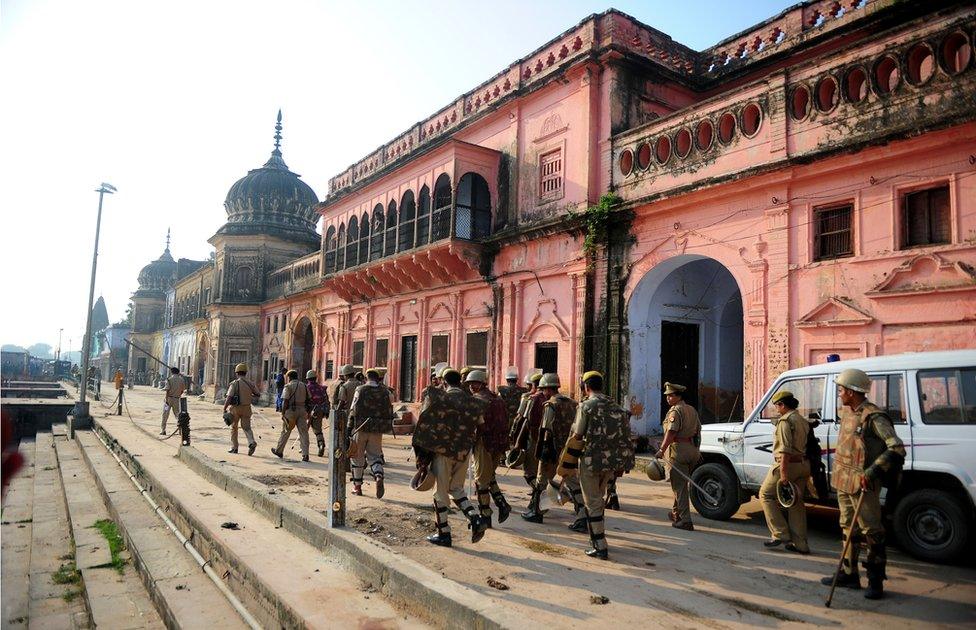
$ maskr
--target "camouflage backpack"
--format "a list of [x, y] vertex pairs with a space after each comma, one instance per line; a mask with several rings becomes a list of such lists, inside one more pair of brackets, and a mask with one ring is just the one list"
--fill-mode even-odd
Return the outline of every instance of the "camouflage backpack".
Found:
[[478, 425], [483, 420], [487, 407], [487, 403], [458, 388], [452, 388], [442, 396], [431, 399], [429, 405], [421, 411], [412, 439], [412, 445], [416, 448], [439, 454], [456, 459], [461, 459], [468, 454], [475, 444]]
[[483, 390], [474, 397], [487, 403], [484, 423], [478, 431], [486, 450], [494, 454], [503, 453], [507, 450], [509, 443], [508, 435], [509, 429], [508, 415], [505, 403], [502, 398], [487, 390]]
[[516, 385], [503, 385], [498, 388], [498, 393], [504, 402], [506, 407], [509, 423], [513, 422], [517, 413], [520, 404], [521, 396], [528, 391]]
[[561, 451], [565, 445], [568, 439], [575, 419], [578, 403], [566, 396], [561, 394], [557, 394], [546, 402], [546, 406], [552, 407], [555, 413], [553, 425], [549, 429], [552, 435], [554, 446], [557, 452]]
[[369, 433], [384, 433], [392, 431], [393, 411], [389, 391], [386, 387], [363, 385], [357, 389], [358, 397], [356, 405], [353, 411], [355, 428], [362, 426], [361, 431]]
[[631, 470], [634, 465], [634, 451], [630, 436], [629, 414], [604, 395], [589, 398], [581, 404], [587, 419], [587, 428], [584, 445], [582, 466], [594, 472], [621, 471]]

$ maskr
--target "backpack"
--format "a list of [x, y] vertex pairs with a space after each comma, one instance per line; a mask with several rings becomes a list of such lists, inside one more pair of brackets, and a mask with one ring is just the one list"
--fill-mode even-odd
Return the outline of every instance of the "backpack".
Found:
[[829, 487], [826, 472], [826, 468], [823, 462], [821, 445], [819, 439], [815, 436], [814, 427], [819, 426], [819, 422], [809, 424], [808, 434], [806, 444], [805, 455], [810, 463], [811, 475], [818, 498], [825, 499], [829, 496]]

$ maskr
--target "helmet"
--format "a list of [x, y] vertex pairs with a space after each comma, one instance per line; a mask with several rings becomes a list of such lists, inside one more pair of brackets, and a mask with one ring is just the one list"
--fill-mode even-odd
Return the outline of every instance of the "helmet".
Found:
[[487, 375], [485, 371], [481, 370], [474, 369], [469, 371], [465, 379], [465, 382], [479, 382], [485, 384], [487, 383]]
[[646, 473], [649, 479], [653, 481], [665, 481], [666, 473], [663, 463], [657, 458], [651, 458], [646, 467]]
[[341, 367], [339, 372], [341, 376], [350, 377], [355, 375], [356, 371], [355, 367], [350, 364], [346, 364]]
[[787, 484], [777, 483], [776, 485], [777, 499], [780, 505], [784, 508], [790, 508], [795, 504], [798, 492], [796, 485], [792, 482], [787, 482]]
[[314, 370], [309, 369], [306, 373], [306, 379], [313, 379], [317, 378], [317, 374], [315, 370]]
[[436, 476], [431, 474], [430, 473], [428, 468], [420, 468], [414, 475], [410, 482], [410, 486], [413, 490], [422, 491], [428, 491], [434, 488]]
[[508, 468], [517, 468], [522, 465], [524, 458], [524, 452], [522, 449], [514, 448], [508, 452], [505, 459], [505, 463]]
[[560, 386], [560, 382], [558, 374], [552, 373], [543, 374], [538, 383], [539, 388], [557, 388]]
[[233, 414], [229, 411], [225, 411], [223, 415], [223, 419], [225, 423], [227, 426], [231, 426], [233, 423], [234, 418]]
[[235, 366], [235, 373], [247, 373], [248, 371], [248, 367], [246, 363], [240, 363]]
[[511, 366], [506, 370], [505, 379], [508, 380], [518, 380], [518, 370], [515, 366]]
[[869, 391], [871, 386], [871, 381], [867, 374], [861, 370], [849, 368], [842, 371], [835, 380], [836, 384], [857, 392], [865, 393]]
[[474, 368], [470, 366], [464, 366], [459, 371], [463, 379], [464, 378], [468, 375], [468, 374], [474, 370]]
[[382, 379], [384, 372], [385, 374], [385, 369], [381, 368], [373, 367], [365, 370], [365, 377], [374, 376], [377, 380]]
[[542, 377], [542, 372], [535, 372], [527, 376], [525, 380], [526, 384], [538, 384], [538, 383]]

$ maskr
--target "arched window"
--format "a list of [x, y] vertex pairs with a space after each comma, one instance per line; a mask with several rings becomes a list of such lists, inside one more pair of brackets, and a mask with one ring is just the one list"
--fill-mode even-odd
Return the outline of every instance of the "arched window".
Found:
[[416, 206], [413, 192], [408, 190], [401, 199], [398, 247], [398, 251], [405, 251], [413, 248], [415, 240], [414, 227], [415, 222]]
[[337, 240], [336, 235], [336, 230], [334, 226], [330, 226], [326, 232], [325, 241], [325, 273], [331, 273], [335, 271], [336, 253]]
[[345, 251], [346, 239], [345, 226], [343, 222], [338, 230], [336, 256], [336, 269], [341, 270], [345, 268]]
[[486, 238], [491, 232], [491, 205], [489, 188], [484, 178], [478, 174], [469, 172], [463, 175], [458, 185], [456, 206], [455, 229], [455, 237], [471, 240]]
[[387, 224], [386, 228], [384, 250], [384, 256], [388, 256], [396, 252], [397, 221], [397, 206], [395, 201], [391, 200], [388, 205], [386, 219]]
[[421, 246], [426, 245], [430, 239], [430, 219], [431, 201], [429, 187], [425, 184], [421, 189], [419, 197], [416, 234], [416, 245]]
[[371, 247], [370, 248], [370, 260], [376, 260], [383, 257], [383, 244], [385, 233], [385, 218], [383, 204], [376, 204], [373, 210]]
[[434, 191], [434, 208], [432, 212], [431, 242], [435, 241], [448, 237], [450, 230], [450, 219], [452, 200], [452, 195], [450, 179], [447, 174], [441, 174], [436, 181]]
[[362, 216], [360, 223], [360, 230], [359, 249], [358, 259], [361, 263], [366, 263], [369, 259], [370, 229], [370, 224], [368, 215], [365, 212]]
[[346, 257], [346, 267], [353, 267], [359, 264], [358, 255], [359, 233], [357, 217], [354, 216], [350, 219], [347, 234]]

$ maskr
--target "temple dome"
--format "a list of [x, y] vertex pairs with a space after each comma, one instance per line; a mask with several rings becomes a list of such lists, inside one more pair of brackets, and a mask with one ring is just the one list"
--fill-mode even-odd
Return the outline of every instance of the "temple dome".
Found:
[[224, 205], [229, 219], [221, 232], [238, 232], [247, 225], [277, 227], [314, 233], [318, 217], [314, 207], [318, 202], [318, 198], [310, 186], [301, 180], [299, 175], [290, 171], [283, 159], [280, 148], [281, 132], [281, 114], [279, 110], [276, 128], [274, 149], [269, 159], [262, 167], [250, 170], [248, 174], [233, 184], [227, 194]]
[[167, 233], [167, 246], [161, 256], [156, 260], [143, 267], [138, 276], [139, 292], [164, 292], [170, 288], [176, 279], [177, 271], [177, 264], [169, 251], [169, 236]]

